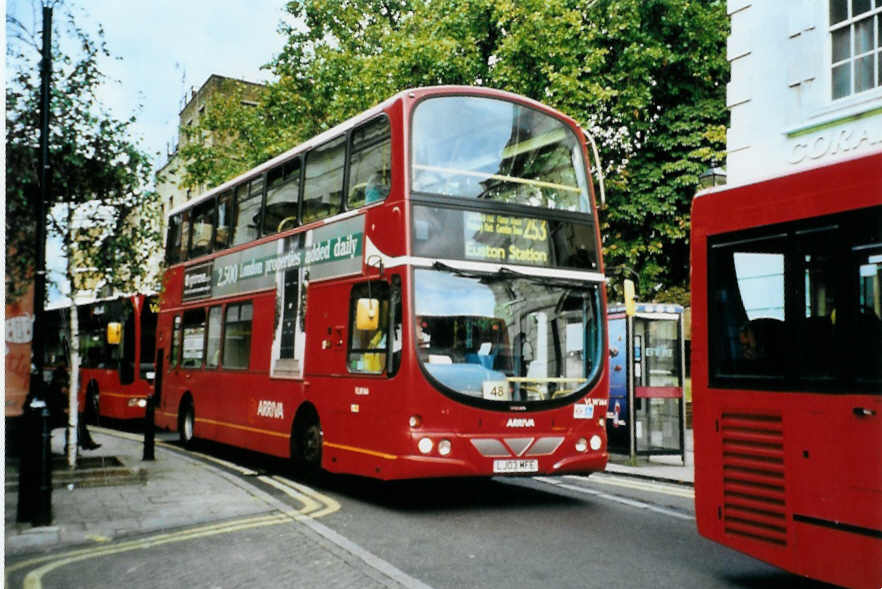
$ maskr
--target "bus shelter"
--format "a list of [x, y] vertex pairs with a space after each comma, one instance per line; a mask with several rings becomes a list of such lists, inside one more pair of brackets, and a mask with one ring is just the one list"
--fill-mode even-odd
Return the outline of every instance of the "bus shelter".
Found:
[[668, 455], [679, 455], [685, 464], [684, 334], [683, 327], [683, 309], [680, 305], [636, 303], [630, 313], [624, 304], [611, 306], [607, 313], [609, 336], [610, 370], [610, 396], [607, 417], [608, 446], [611, 453], [629, 455], [632, 462], [639, 456]]

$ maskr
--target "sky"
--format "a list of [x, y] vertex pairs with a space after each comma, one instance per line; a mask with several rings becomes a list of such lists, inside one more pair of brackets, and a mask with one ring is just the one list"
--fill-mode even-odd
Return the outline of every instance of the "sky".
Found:
[[[159, 165], [165, 164], [167, 146], [176, 142], [178, 117], [190, 88], [198, 89], [212, 73], [259, 83], [269, 81], [272, 73], [259, 68], [271, 60], [283, 47], [284, 39], [277, 31], [279, 23], [286, 17], [284, 0], [65, 0], [54, 11], [57, 35], [65, 32], [61, 20], [67, 7], [72, 10], [78, 24], [96, 38], [99, 23], [103, 28], [105, 41], [113, 59], [102, 61], [101, 70], [118, 83], [106, 84], [101, 101], [120, 119], [136, 114], [138, 121], [134, 132], [143, 139], [142, 148], [148, 153], [161, 153]], [[6, 0], [6, 12], [30, 24], [38, 18], [34, 30], [40, 31], [39, 0]]]
[[[272, 73], [260, 69], [282, 50], [285, 38], [276, 31], [283, 19], [291, 22], [284, 10], [285, 0], [64, 0], [53, 12], [55, 36], [63, 43], [65, 13], [70, 9], [78, 25], [96, 39], [99, 25], [104, 28], [104, 39], [112, 58], [101, 61], [101, 70], [114, 82], [106, 84], [101, 93], [101, 102], [120, 120], [136, 115], [135, 136], [144, 152], [152, 155], [155, 170], [166, 163], [168, 150], [177, 142], [178, 116], [191, 89], [198, 89], [212, 73], [254, 82], [271, 81]], [[22, 21], [27, 29], [39, 32], [42, 28], [40, 0], [6, 0], [5, 13]], [[47, 264], [54, 275], [64, 265], [59, 246], [51, 238], [47, 244]], [[61, 304], [66, 299], [58, 289], [50, 287], [50, 305]]]

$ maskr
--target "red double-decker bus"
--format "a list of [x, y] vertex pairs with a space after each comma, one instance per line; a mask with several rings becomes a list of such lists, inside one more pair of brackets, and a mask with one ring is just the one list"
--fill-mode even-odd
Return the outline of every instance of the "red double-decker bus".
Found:
[[745, 186], [708, 191], [695, 198], [692, 215], [692, 383], [694, 410], [696, 512], [699, 532], [711, 539], [798, 574], [850, 587], [882, 587], [882, 194], [882, 152]]
[[[122, 420], [140, 419], [144, 418], [147, 399], [153, 392], [156, 329], [158, 305], [156, 295], [139, 294], [77, 304], [79, 343], [79, 408], [89, 422], [96, 423], [101, 417]], [[52, 368], [68, 364], [69, 350], [68, 343], [70, 308], [66, 306], [46, 309], [45, 382], [50, 382]]]
[[213, 190], [170, 215], [165, 282], [158, 329], [157, 425], [178, 430], [184, 443], [196, 436], [292, 459], [302, 471], [322, 469], [384, 479], [602, 471], [607, 461], [605, 422], [607, 395], [604, 282], [597, 220], [584, 136], [574, 121], [534, 101], [504, 92], [468, 87], [437, 87], [409, 90]]

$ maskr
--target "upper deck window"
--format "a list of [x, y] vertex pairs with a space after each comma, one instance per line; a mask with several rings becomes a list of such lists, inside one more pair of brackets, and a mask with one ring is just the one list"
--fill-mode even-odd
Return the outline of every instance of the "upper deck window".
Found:
[[191, 215], [191, 241], [189, 255], [191, 259], [211, 252], [216, 213], [216, 204], [213, 199], [199, 204], [193, 208]]
[[304, 184], [304, 191], [301, 215], [304, 224], [331, 216], [339, 212], [342, 201], [346, 139], [344, 135], [316, 148], [307, 155]]
[[391, 136], [389, 117], [383, 116], [369, 122], [354, 130], [351, 139], [351, 145], [347, 204], [350, 209], [383, 200], [388, 196], [391, 184]]
[[300, 185], [301, 163], [298, 157], [276, 167], [268, 173], [268, 185], [264, 215], [265, 215], [263, 233], [267, 235], [286, 229], [290, 229], [297, 226], [298, 216]]
[[459, 197], [481, 199], [569, 211], [590, 212], [587, 176], [580, 143], [572, 129], [561, 121], [539, 111], [504, 100], [464, 96], [429, 98], [417, 106], [413, 121], [412, 191]]
[[263, 188], [263, 176], [249, 182], [239, 185], [236, 190], [236, 197], [234, 231], [232, 245], [236, 245], [256, 240], [260, 235], [262, 198]]
[[834, 100], [882, 86], [882, 19], [882, 0], [830, 0], [829, 8], [831, 43], [831, 92]]

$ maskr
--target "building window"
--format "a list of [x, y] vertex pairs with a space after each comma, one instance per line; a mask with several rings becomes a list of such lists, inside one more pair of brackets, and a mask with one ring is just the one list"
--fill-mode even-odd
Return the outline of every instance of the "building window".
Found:
[[831, 85], [832, 99], [838, 99], [879, 87], [882, 83], [882, 35], [879, 30], [882, 25], [882, 0], [830, 0], [829, 7], [831, 42]]

